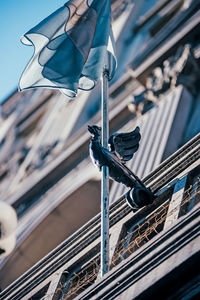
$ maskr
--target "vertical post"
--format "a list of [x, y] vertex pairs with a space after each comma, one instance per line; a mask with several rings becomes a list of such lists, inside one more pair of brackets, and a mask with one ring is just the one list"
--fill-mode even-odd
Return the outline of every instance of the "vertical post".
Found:
[[[101, 276], [102, 278], [109, 269], [109, 186], [108, 171], [109, 173], [108, 167], [104, 166], [102, 168], [101, 192]], [[101, 103], [102, 125], [102, 146], [108, 149], [108, 133], [109, 129], [108, 110], [108, 71], [105, 66], [102, 76], [101, 87]]]

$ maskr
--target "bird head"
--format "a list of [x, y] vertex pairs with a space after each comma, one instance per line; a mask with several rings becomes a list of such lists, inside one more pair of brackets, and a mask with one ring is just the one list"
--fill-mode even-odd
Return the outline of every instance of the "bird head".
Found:
[[88, 125], [88, 130], [91, 134], [91, 135], [96, 137], [101, 136], [101, 127], [100, 127], [96, 125], [91, 125], [93, 126]]

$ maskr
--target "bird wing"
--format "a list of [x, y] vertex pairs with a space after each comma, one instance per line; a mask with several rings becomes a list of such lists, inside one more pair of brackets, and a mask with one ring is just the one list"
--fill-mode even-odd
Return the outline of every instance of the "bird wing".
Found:
[[140, 131], [139, 127], [136, 127], [136, 129], [130, 132], [124, 133], [115, 133], [111, 135], [108, 141], [109, 145], [110, 143], [110, 148], [112, 152], [116, 152], [115, 153], [122, 161], [126, 161], [130, 160], [133, 156], [134, 153], [138, 150], [139, 146], [139, 142], [141, 138]]

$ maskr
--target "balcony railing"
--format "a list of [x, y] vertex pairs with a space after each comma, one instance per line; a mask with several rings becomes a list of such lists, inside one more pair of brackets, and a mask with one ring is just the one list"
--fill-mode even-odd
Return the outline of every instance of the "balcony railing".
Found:
[[[152, 205], [145, 207], [134, 214], [126, 203], [123, 196], [110, 207], [110, 247], [111, 257], [109, 274], [111, 274], [123, 265], [128, 260], [138, 256], [145, 249], [154, 245], [155, 241], [161, 239], [169, 230], [173, 231], [179, 219], [184, 223], [184, 220], [189, 218], [190, 214], [194, 215], [195, 207], [198, 209], [200, 200], [199, 190], [200, 192], [199, 179], [200, 170], [198, 166], [200, 161], [200, 133], [164, 162], [144, 180], [147, 184], [157, 191], [157, 197]], [[90, 289], [90, 285], [96, 285], [103, 280], [99, 278], [100, 218], [99, 214], [59, 246], [7, 288], [1, 294], [1, 299], [22, 299], [22, 297], [32, 297], [41, 290], [44, 295], [48, 295], [49, 299], [59, 291], [64, 299], [72, 299], [80, 293], [82, 294], [84, 289]], [[46, 293], [46, 289], [47, 283], [49, 286]]]

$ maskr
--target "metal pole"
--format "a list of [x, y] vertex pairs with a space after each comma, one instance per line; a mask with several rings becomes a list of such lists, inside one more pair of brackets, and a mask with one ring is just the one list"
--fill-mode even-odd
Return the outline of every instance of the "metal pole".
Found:
[[[108, 171], [109, 173], [108, 167], [104, 166], [102, 168], [101, 192], [101, 278], [108, 272], [109, 268], [109, 186]], [[101, 103], [102, 125], [102, 147], [108, 148], [109, 121], [108, 118], [108, 71], [105, 67], [102, 75], [101, 88]]]

